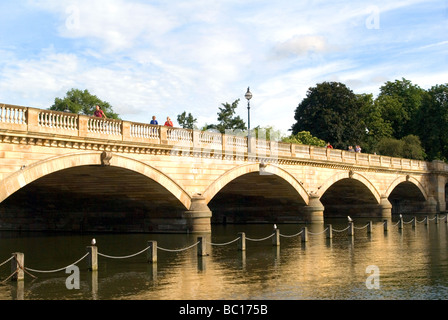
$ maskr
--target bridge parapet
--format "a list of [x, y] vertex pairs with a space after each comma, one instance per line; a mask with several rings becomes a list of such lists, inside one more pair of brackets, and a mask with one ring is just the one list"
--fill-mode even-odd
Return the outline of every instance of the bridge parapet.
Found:
[[[431, 165], [425, 161], [390, 157], [370, 154], [349, 152], [344, 150], [322, 148], [318, 147], [258, 139], [241, 135], [234, 135], [154, 125], [120, 120], [100, 118], [96, 117], [35, 108], [3, 104], [0, 108], [0, 134], [3, 133], [1, 139], [11, 139], [5, 135], [21, 132], [25, 132], [29, 135], [40, 134], [46, 136], [58, 137], [60, 139], [72, 139], [81, 138], [85, 141], [91, 138], [97, 141], [102, 140], [109, 144], [115, 141], [131, 144], [135, 143], [157, 145], [166, 148], [178, 148], [182, 150], [200, 150], [200, 152], [211, 152], [215, 154], [221, 154], [224, 158], [229, 155], [241, 155], [245, 157], [254, 156], [260, 158], [267, 158], [295, 160], [306, 160], [321, 161], [351, 165], [369, 166], [394, 169], [424, 171], [432, 169]], [[438, 170], [448, 171], [447, 164], [437, 165]]]

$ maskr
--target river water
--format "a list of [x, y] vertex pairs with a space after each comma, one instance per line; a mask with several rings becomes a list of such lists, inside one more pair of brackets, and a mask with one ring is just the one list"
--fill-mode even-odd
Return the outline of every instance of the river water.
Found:
[[[7, 279], [11, 274], [11, 261], [0, 266], [0, 299], [5, 300], [225, 300], [374, 300], [390, 299], [395, 300], [436, 300], [448, 298], [448, 268], [447, 225], [444, 219], [435, 217], [426, 224], [420, 215], [414, 228], [410, 222], [413, 216], [405, 216], [403, 229], [399, 230], [396, 218], [388, 221], [388, 228], [385, 232], [383, 220], [373, 220], [372, 233], [367, 233], [367, 219], [355, 219], [355, 236], [349, 236], [345, 219], [326, 220], [324, 224], [308, 225], [308, 242], [303, 242], [300, 233], [304, 225], [280, 224], [280, 246], [274, 246], [272, 242], [272, 225], [267, 224], [225, 225], [213, 225], [211, 235], [206, 236], [207, 256], [197, 257], [197, 234], [77, 234], [0, 232], [0, 263], [7, 260], [13, 252], [24, 252], [26, 273], [24, 281], [15, 282]], [[72, 264], [84, 256], [92, 238], [96, 238], [99, 255], [97, 272], [87, 270], [87, 257], [78, 262], [79, 274], [61, 269]], [[147, 262], [146, 249], [150, 240], [157, 241], [158, 262], [153, 264]], [[240, 232], [244, 232], [247, 238], [245, 251], [239, 251], [237, 239]], [[333, 229], [333, 239], [327, 239], [324, 231], [330, 223]], [[80, 288], [72, 288], [77, 280]]]

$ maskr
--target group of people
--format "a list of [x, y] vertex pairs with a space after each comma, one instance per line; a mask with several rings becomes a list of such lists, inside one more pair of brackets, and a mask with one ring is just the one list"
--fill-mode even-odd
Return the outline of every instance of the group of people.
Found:
[[[348, 146], [348, 151], [351, 152], [361, 153], [361, 149], [360, 145], [356, 145], [354, 149], [352, 145]], [[333, 149], [333, 147], [330, 143], [329, 141], [327, 144], [327, 148]]]
[[349, 145], [351, 146], [348, 146], [348, 151], [351, 152], [361, 153], [361, 149], [362, 150], [360, 146], [358, 145], [354, 146], [356, 147], [354, 149], [353, 146]]
[[[170, 118], [171, 117], [167, 117], [167, 119], [164, 125], [166, 126], [173, 127], [173, 123]], [[156, 120], [156, 116], [153, 116], [151, 122], [150, 120], [150, 124], [154, 125], [158, 125], [158, 121]]]
[[[102, 118], [107, 118], [107, 117], [104, 112], [99, 105], [96, 105], [96, 109], [94, 112], [94, 116]], [[164, 125], [166, 126], [173, 127], [173, 123], [170, 118], [171, 117], [167, 117], [167, 119]], [[151, 121], [150, 124], [154, 125], [158, 125], [158, 121], [156, 120], [156, 116], [153, 116]]]

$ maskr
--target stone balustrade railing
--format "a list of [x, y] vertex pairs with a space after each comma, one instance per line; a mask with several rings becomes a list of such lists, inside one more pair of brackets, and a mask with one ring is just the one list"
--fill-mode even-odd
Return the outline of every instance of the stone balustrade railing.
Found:
[[25, 131], [29, 133], [49, 134], [53, 136], [68, 136], [72, 139], [78, 137], [84, 139], [105, 139], [113, 141], [144, 143], [183, 148], [189, 148], [216, 153], [221, 151], [223, 155], [236, 154], [242, 155], [247, 154], [268, 157], [276, 157], [296, 159], [308, 159], [318, 161], [326, 161], [380, 167], [413, 170], [422, 170], [435, 169], [439, 171], [448, 171], [448, 165], [439, 161], [428, 162], [416, 160], [360, 153], [349, 152], [344, 150], [332, 149], [273, 141], [269, 141], [252, 137], [224, 134], [219, 133], [161, 126], [111, 119], [107, 119], [69, 113], [3, 104], [0, 108], [0, 132]]

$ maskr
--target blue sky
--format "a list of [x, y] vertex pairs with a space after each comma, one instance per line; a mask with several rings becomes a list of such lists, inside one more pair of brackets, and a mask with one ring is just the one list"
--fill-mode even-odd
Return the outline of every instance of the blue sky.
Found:
[[63, 97], [70, 88], [86, 89], [111, 105], [123, 120], [149, 122], [152, 115], [163, 121], [169, 115], [173, 120], [184, 111], [191, 112], [198, 120], [198, 126], [217, 122], [217, 112], [222, 103], [240, 100], [238, 114], [247, 122], [247, 102], [244, 95], [249, 85], [253, 94], [250, 111], [251, 126], [271, 126], [287, 134], [294, 121], [294, 110], [306, 95], [308, 89], [323, 81], [340, 81], [357, 93], [372, 93], [375, 97], [384, 82], [404, 78], [425, 89], [448, 82], [448, 0], [359, 1], [229, 0], [152, 1], [134, 0], [0, 0], [0, 103], [46, 108], [53, 104], [55, 97]]

